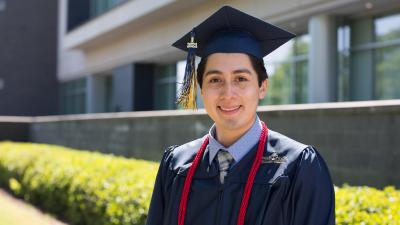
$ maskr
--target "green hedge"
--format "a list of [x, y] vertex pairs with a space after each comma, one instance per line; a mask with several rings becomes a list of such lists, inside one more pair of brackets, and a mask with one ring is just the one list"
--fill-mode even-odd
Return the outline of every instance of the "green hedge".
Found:
[[[0, 186], [10, 189], [15, 194], [53, 214], [63, 218], [71, 224], [82, 225], [88, 224], [92, 225], [119, 224], [143, 224], [146, 217], [158, 164], [140, 160], [128, 159], [92, 152], [80, 151], [51, 145], [4, 142], [0, 145]], [[392, 187], [388, 187], [383, 190], [367, 187], [351, 187], [346, 185], [342, 187], [335, 187], [336, 197], [336, 212], [337, 224], [344, 225], [361, 224], [365, 225], [386, 224], [400, 225], [400, 191]]]
[[391, 186], [387, 187], [383, 190], [379, 190], [375, 188], [367, 187], [352, 187], [345, 185], [341, 188], [335, 187], [336, 201], [336, 223], [342, 225], [393, 225], [400, 225], [400, 191]]
[[73, 224], [81, 225], [86, 224], [94, 225], [119, 224], [144, 224], [146, 217], [158, 164], [141, 160], [127, 159], [93, 152], [79, 151], [62, 147], [39, 144], [33, 144], [2, 142], [0, 146], [0, 186], [9, 188], [17, 195], [51, 213]]

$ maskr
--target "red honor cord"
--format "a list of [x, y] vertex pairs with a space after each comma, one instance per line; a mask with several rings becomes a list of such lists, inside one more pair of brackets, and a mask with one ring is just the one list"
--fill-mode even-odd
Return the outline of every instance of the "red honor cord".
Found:
[[[244, 192], [241, 203], [239, 214], [237, 221], [237, 225], [244, 225], [244, 222], [249, 200], [254, 180], [261, 163], [265, 145], [268, 134], [268, 130], [264, 122], [260, 122], [262, 123], [262, 131], [260, 137], [257, 151], [255, 160], [253, 162], [251, 169], [249, 173]], [[179, 207], [178, 216], [178, 225], [184, 225], [186, 209], [190, 188], [195, 171], [209, 142], [209, 138], [207, 136], [204, 141], [196, 155], [186, 177]]]

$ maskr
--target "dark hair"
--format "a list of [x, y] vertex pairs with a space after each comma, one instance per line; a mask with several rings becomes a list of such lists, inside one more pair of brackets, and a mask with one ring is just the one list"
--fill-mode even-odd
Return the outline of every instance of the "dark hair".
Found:
[[[261, 87], [262, 82], [267, 79], [268, 79], [268, 76], [266, 70], [264, 66], [264, 63], [262, 59], [259, 59], [251, 55], [247, 54], [245, 55], [248, 55], [254, 70], [257, 74], [259, 87], [260, 86]], [[201, 89], [202, 87], [203, 76], [208, 57], [203, 57], [198, 65], [197, 70], [197, 81], [200, 87]]]

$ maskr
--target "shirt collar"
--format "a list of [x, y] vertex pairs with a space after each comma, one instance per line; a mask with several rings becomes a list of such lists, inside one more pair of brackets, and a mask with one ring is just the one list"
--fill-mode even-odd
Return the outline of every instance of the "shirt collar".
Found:
[[240, 161], [253, 147], [255, 145], [259, 142], [260, 134], [261, 136], [262, 127], [260, 119], [256, 115], [256, 119], [251, 128], [233, 144], [227, 148], [222, 145], [216, 138], [216, 131], [215, 124], [210, 128], [209, 135], [209, 142], [208, 146], [209, 154], [209, 163], [211, 164], [216, 155], [221, 148], [229, 152], [232, 156], [234, 160], [234, 164]]

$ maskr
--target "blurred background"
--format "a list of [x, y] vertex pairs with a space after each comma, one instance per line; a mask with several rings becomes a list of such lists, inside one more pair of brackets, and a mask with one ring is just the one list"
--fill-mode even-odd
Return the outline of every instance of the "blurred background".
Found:
[[269, 78], [267, 96], [260, 103], [258, 114], [270, 128], [302, 142], [316, 146], [327, 161], [335, 184], [367, 185], [380, 188], [390, 185], [400, 187], [400, 64], [400, 0], [237, 0], [227, 1], [197, 0], [184, 1], [162, 0], [0, 0], [0, 140], [53, 144], [154, 161], [159, 161], [165, 148], [174, 144], [181, 144], [205, 134], [212, 123], [204, 110], [201, 99], [197, 99], [200, 110], [180, 110], [174, 102], [184, 73], [186, 53], [171, 47], [172, 43], [223, 5], [229, 5], [298, 35], [264, 59]]
[[400, 126], [400, 2], [396, 0], [350, 0], [218, 1], [196, 0], [189, 1], [99, 0], [44, 0], [38, 1], [0, 0], [0, 116], [0, 139], [46, 143], [101, 151], [129, 157], [158, 161], [161, 153], [167, 146], [182, 143], [204, 135], [212, 123], [202, 108], [202, 101], [198, 99], [199, 111], [178, 110], [175, 100], [184, 71], [186, 53], [171, 47], [172, 43], [223, 5], [228, 4], [297, 34], [295, 38], [265, 58], [265, 65], [270, 76], [267, 97], [260, 102], [259, 115], [274, 129], [302, 142], [315, 145], [327, 159], [336, 183], [368, 184], [380, 187], [391, 184], [400, 185], [400, 175], [392, 171], [400, 171], [400, 144], [398, 138]]
[[400, 2], [395, 0], [348, 0], [234, 1], [218, 1], [196, 0], [187, 1], [93, 0], [43, 0], [39, 1], [1, 0], [0, 5], [0, 61], [0, 115], [37, 116], [68, 114], [176, 109], [175, 100], [178, 82], [182, 81], [185, 53], [170, 46], [174, 41], [224, 4], [229, 4], [257, 17], [296, 33], [297, 37], [264, 59], [270, 77], [269, 92], [262, 105], [394, 99], [400, 99]]

